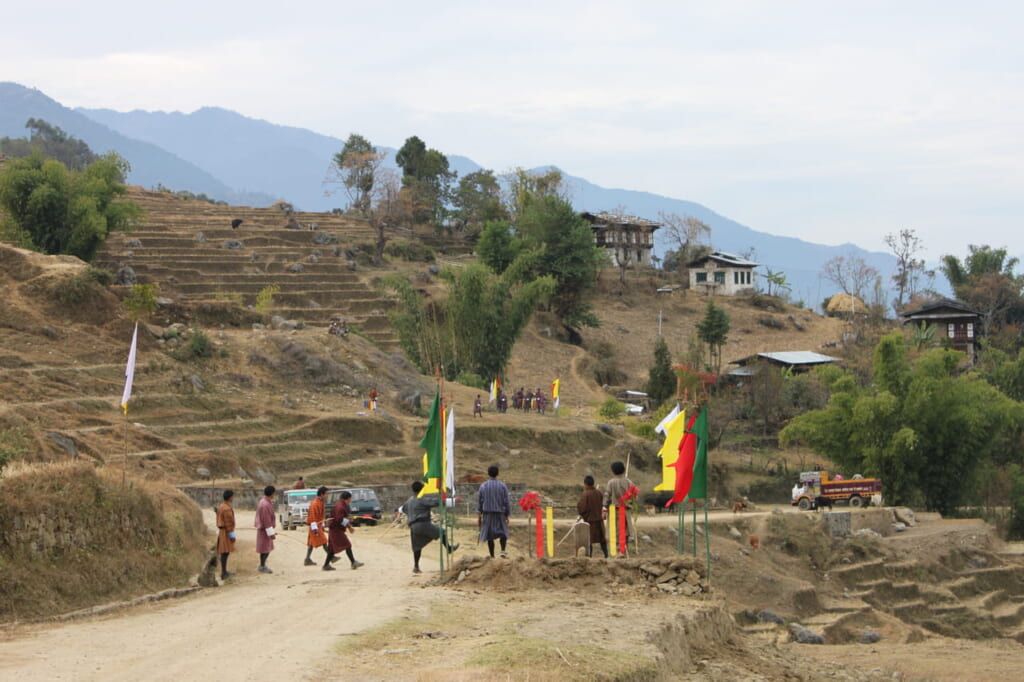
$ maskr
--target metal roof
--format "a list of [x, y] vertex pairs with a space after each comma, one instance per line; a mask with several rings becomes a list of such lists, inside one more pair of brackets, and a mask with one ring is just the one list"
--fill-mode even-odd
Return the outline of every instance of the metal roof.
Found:
[[[622, 225], [644, 227], [660, 227], [662, 223], [659, 223], [635, 216], [622, 215], [605, 212], [596, 213], [584, 212], [580, 215], [592, 221], [598, 221], [610, 225]], [[604, 225], [594, 225], [594, 227], [604, 227]]]
[[780, 364], [791, 365], [801, 365], [822, 364], [836, 361], [836, 358], [811, 351], [782, 351], [774, 352], [759, 353], [728, 363], [743, 365], [747, 364], [758, 359], [766, 359]]
[[755, 267], [761, 264], [730, 253], [719, 251], [715, 251], [710, 254], [702, 258], [695, 260], [692, 264], [700, 263], [710, 259], [730, 265], [745, 267]]

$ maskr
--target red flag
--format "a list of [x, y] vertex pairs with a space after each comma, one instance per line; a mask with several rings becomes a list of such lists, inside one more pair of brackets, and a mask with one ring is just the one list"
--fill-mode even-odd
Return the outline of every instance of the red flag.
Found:
[[668, 466], [676, 466], [676, 477], [673, 497], [666, 503], [666, 507], [685, 500], [693, 481], [693, 469], [696, 456], [696, 436], [692, 430], [697, 417], [696, 413], [689, 421], [686, 427], [685, 434], [680, 444], [678, 460]]

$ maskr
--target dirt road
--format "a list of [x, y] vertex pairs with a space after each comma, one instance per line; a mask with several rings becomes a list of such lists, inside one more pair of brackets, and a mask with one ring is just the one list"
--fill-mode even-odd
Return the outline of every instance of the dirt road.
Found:
[[[227, 680], [266, 679], [301, 680], [335, 655], [334, 646], [341, 636], [361, 631], [401, 616], [406, 605], [423, 592], [417, 585], [432, 577], [438, 566], [434, 553], [423, 562], [424, 576], [413, 578], [406, 531], [398, 527], [380, 541], [384, 527], [358, 529], [353, 536], [355, 556], [366, 564], [360, 570], [351, 570], [344, 556], [336, 565], [338, 570], [326, 573], [318, 567], [303, 567], [306, 529], [281, 533], [268, 563], [275, 572], [271, 575], [256, 573], [255, 532], [251, 527], [252, 511], [239, 511], [239, 548], [230, 558], [229, 569], [237, 574], [221, 588], [202, 590], [191, 596], [117, 612], [105, 617], [52, 625], [13, 626], [0, 630], [0, 679], [112, 680], [190, 680], [208, 677]], [[320, 549], [314, 555], [321, 563], [324, 555]]]

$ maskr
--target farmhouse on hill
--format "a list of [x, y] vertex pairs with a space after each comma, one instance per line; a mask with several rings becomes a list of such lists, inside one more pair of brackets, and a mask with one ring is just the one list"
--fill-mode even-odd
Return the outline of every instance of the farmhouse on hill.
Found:
[[982, 315], [959, 301], [948, 299], [940, 299], [935, 301], [931, 301], [901, 313], [903, 324], [925, 324], [936, 329], [935, 340], [947, 339], [952, 348], [966, 353], [973, 363], [978, 347], [978, 338], [981, 331]]
[[596, 213], [582, 212], [581, 217], [590, 223], [596, 245], [607, 249], [611, 264], [616, 267], [651, 266], [651, 257], [654, 244], [654, 233], [662, 224], [634, 216], [619, 215], [606, 212]]
[[754, 281], [755, 277], [754, 268], [760, 264], [732, 254], [720, 251], [714, 251], [708, 255], [689, 263], [689, 287], [697, 292], [702, 290], [708, 295], [739, 295], [753, 292], [755, 288]]
[[836, 362], [836, 358], [811, 351], [781, 351], [757, 353], [728, 363], [740, 366], [728, 373], [729, 377], [743, 377], [752, 376], [755, 372], [755, 364], [761, 362], [788, 369], [794, 373], [801, 373], [810, 371], [819, 365]]

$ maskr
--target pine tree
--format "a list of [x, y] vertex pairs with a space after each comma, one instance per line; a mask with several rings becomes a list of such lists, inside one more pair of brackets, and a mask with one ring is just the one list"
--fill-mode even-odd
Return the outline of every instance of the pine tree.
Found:
[[649, 377], [644, 389], [657, 406], [674, 395], [676, 387], [676, 379], [672, 368], [670, 352], [663, 336], [659, 336], [654, 346], [654, 364], [649, 370]]

